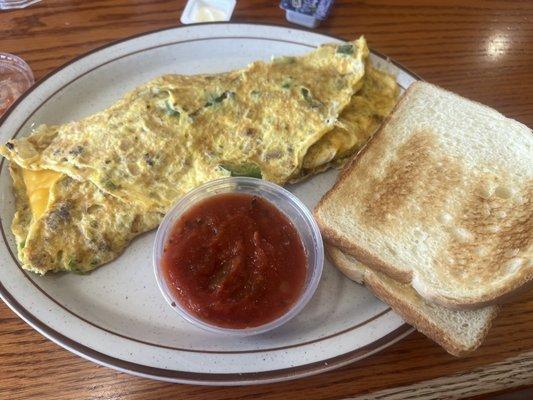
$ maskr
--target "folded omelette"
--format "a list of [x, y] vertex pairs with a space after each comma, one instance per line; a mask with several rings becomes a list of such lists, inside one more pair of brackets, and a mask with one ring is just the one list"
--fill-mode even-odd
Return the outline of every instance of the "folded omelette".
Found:
[[398, 88], [393, 77], [372, 68], [368, 63], [368, 50], [364, 38], [341, 45], [325, 45], [302, 57], [280, 57], [269, 63], [255, 62], [244, 69], [223, 74], [190, 76], [168, 75], [157, 78], [135, 89], [109, 108], [81, 120], [57, 126], [41, 125], [28, 136], [10, 141], [0, 148], [0, 154], [9, 159], [17, 209], [12, 226], [18, 247], [18, 255], [25, 269], [40, 273], [63, 270], [84, 273], [117, 257], [135, 236], [156, 227], [172, 204], [188, 191], [210, 180], [231, 175], [257, 176], [281, 184], [298, 180], [341, 162], [363, 144], [395, 104]]

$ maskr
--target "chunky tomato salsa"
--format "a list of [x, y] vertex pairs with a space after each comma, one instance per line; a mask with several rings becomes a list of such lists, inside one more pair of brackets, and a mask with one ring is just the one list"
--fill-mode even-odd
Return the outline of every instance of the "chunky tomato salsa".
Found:
[[299, 234], [287, 217], [268, 201], [258, 196], [239, 193], [227, 193], [213, 196], [200, 202], [188, 210], [175, 223], [165, 245], [162, 261], [163, 275], [175, 299], [192, 314], [204, 321], [225, 328], [243, 328], [260, 326], [277, 318], [289, 310], [302, 293], [307, 271], [307, 260]]

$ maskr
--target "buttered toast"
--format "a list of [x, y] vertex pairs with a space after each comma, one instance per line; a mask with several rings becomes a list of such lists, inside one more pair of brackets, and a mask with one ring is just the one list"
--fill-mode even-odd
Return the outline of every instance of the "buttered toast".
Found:
[[425, 300], [451, 308], [478, 308], [492, 304], [531, 281], [533, 276], [533, 138], [531, 130], [523, 124], [505, 117], [494, 110], [424, 82], [417, 82], [408, 89], [393, 112], [367, 145], [346, 167], [337, 183], [320, 201], [314, 213], [326, 241], [344, 251], [370, 267], [404, 283], [409, 283]]
[[335, 247], [328, 246], [327, 251], [330, 258], [340, 271], [344, 273], [347, 277], [360, 283], [364, 283], [376, 296], [386, 303], [406, 321], [422, 333], [443, 347], [446, 351], [455, 356], [462, 356], [474, 350], [481, 345], [498, 311], [498, 306], [489, 306], [476, 310], [451, 310], [439, 305], [432, 304], [425, 302], [409, 284], [400, 283], [383, 274], [372, 270]]

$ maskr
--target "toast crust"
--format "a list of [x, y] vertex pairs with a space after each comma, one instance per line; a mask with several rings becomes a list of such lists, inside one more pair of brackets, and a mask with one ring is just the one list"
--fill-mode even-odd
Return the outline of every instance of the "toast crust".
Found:
[[348, 259], [346, 254], [340, 249], [328, 245], [326, 248], [327, 255], [332, 262], [344, 275], [360, 284], [364, 284], [381, 300], [387, 304], [405, 320], [409, 324], [413, 326], [422, 333], [437, 343], [449, 353], [457, 357], [461, 357], [477, 349], [483, 342], [499, 310], [497, 306], [490, 307], [489, 313], [483, 326], [481, 331], [476, 334], [474, 344], [467, 345], [459, 342], [454, 335], [442, 327], [435, 323], [422, 311], [414, 307], [402, 298], [401, 291], [406, 289], [400, 289], [401, 283], [397, 283], [398, 289], [396, 292], [385, 285], [383, 279], [376, 273], [357, 261]]
[[315, 218], [320, 226], [323, 237], [327, 244], [332, 246], [337, 247], [347, 254], [353, 257], [358, 261], [388, 275], [392, 278], [402, 283], [410, 283], [412, 279], [412, 271], [401, 271], [382, 260], [377, 255], [373, 254], [358, 246], [338, 234], [335, 230], [327, 228], [323, 228], [321, 223], [319, 217], [315, 215]]
[[[457, 266], [446, 265], [457, 277], [461, 272], [460, 268], [483, 271], [488, 275], [514, 260], [509, 260], [508, 253], [520, 249], [523, 264], [505, 276], [505, 283], [492, 283], [490, 288], [484, 291], [447, 295], [444, 290], [424, 286], [425, 282], [418, 272], [410, 268], [414, 263], [403, 266], [391, 262], [384, 256], [345, 234], [331, 222], [324, 208], [333, 196], [353, 179], [352, 172], [355, 168], [365, 170], [361, 163], [365, 155], [373, 145], [378, 146], [387, 126], [396, 118], [396, 112], [422, 83], [416, 82], [408, 88], [392, 112], [370, 140], [346, 165], [342, 171], [337, 182], [324, 196], [319, 202], [314, 211], [314, 215], [321, 229], [325, 241], [330, 244], [339, 248], [359, 261], [403, 283], [411, 283], [421, 296], [431, 302], [455, 309], [474, 309], [503, 302], [516, 291], [533, 283], [533, 265], [531, 261], [531, 238], [533, 230], [532, 200], [533, 196], [531, 189], [525, 193], [526, 202], [519, 206], [511, 204], [502, 196], [492, 196], [492, 199], [479, 200], [479, 193], [483, 188], [473, 188], [470, 201], [473, 206], [466, 205], [462, 217], [458, 219], [458, 226], [467, 226], [472, 244], [481, 243], [491, 249], [482, 257], [477, 253], [478, 249], [469, 243], [464, 244], [464, 239], [450, 239], [445, 253], [433, 259], [440, 260], [456, 259]], [[444, 164], [447, 172], [452, 167], [451, 179], [460, 180], [462, 173], [460, 167], [443, 158], [436, 160]], [[496, 212], [492, 215], [507, 215], [504, 222], [497, 221], [490, 224], [482, 208], [491, 206]], [[374, 218], [382, 218], [390, 204], [386, 202], [378, 205]], [[446, 193], [446, 187], [436, 187], [437, 199], [440, 193]], [[483, 112], [495, 112], [484, 105]], [[440, 205], [424, 204], [424, 207], [440, 207]], [[384, 201], [396, 198], [395, 193]], [[391, 186], [402, 184], [392, 181]], [[415, 157], [423, 156], [416, 153]]]
[[410, 92], [414, 90], [413, 87], [417, 83], [415, 82], [408, 88], [390, 113], [384, 120], [382, 124], [374, 134], [367, 142], [345, 165], [341, 171], [337, 181], [331, 189], [321, 198], [313, 211], [313, 214], [320, 228], [324, 240], [331, 245], [339, 248], [346, 253], [352, 256], [362, 263], [371, 266], [376, 269], [403, 283], [407, 283], [411, 282], [413, 275], [411, 270], [401, 271], [386, 262], [377, 255], [373, 254], [342, 236], [342, 234], [329, 227], [326, 221], [321, 218], [320, 211], [324, 204], [349, 177], [350, 171], [357, 166], [360, 161], [362, 156], [368, 151], [369, 146], [381, 136], [384, 128], [389, 122], [397, 110], [405, 100]]
[[349, 256], [340, 249], [333, 246], [326, 245], [324, 248], [327, 258], [331, 260], [332, 264], [343, 273], [346, 277], [355, 282], [359, 284], [364, 284], [364, 271], [354, 268], [354, 265], [359, 264], [359, 262], [352, 258], [348, 259]]
[[491, 327], [493, 321], [499, 310], [497, 306], [493, 306], [488, 319], [488, 323], [484, 325], [483, 329], [476, 338], [475, 344], [469, 347], [462, 346], [446, 331], [440, 328], [416, 309], [403, 302], [391, 294], [378, 278], [377, 279], [370, 274], [367, 278], [365, 274], [365, 282], [371, 289], [379, 299], [390, 305], [392, 309], [396, 312], [409, 324], [413, 326], [419, 331], [436, 342], [448, 352], [457, 357], [461, 357], [466, 355], [477, 349], [483, 342]]

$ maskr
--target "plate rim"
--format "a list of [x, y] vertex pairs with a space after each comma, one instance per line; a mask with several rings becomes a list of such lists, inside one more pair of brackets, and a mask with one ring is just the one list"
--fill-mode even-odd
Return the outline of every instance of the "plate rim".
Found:
[[49, 327], [19, 304], [11, 295], [0, 281], [0, 297], [8, 306], [11, 310], [38, 332], [56, 344], [85, 359], [109, 368], [141, 377], [176, 383], [204, 385], [228, 386], [261, 384], [272, 383], [301, 378], [336, 369], [376, 353], [406, 337], [416, 329], [405, 323], [376, 341], [350, 352], [325, 360], [299, 366], [269, 371], [246, 373], [230, 373], [226, 374], [189, 372], [170, 370], [143, 365], [113, 357], [94, 350], [69, 338]]
[[[324, 360], [292, 367], [268, 371], [241, 373], [213, 373], [191, 372], [172, 370], [154, 367], [120, 359], [97, 351], [63, 335], [43, 322], [20, 304], [5, 287], [0, 278], [0, 297], [11, 310], [29, 325], [45, 337], [69, 351], [83, 358], [101, 365], [123, 372], [147, 378], [170, 382], [222, 386], [279, 382], [313, 375], [335, 369], [371, 355], [395, 343], [413, 332], [414, 328], [405, 323], [377, 340], [355, 350]], [[191, 27], [184, 25], [161, 28], [143, 32], [110, 42], [75, 57], [46, 74], [14, 102], [0, 119], [0, 127], [17, 108], [20, 103], [34, 92], [40, 85], [72, 64], [102, 50], [128, 41], [164, 31], [184, 29]], [[202, 26], [209, 25], [247, 25], [288, 29], [321, 35], [345, 42], [345, 38], [309, 29], [269, 23], [233, 22], [209, 22], [194, 25]], [[400, 69], [419, 80], [423, 79], [418, 75], [394, 60], [377, 51], [373, 50], [371, 52], [390, 62]]]

